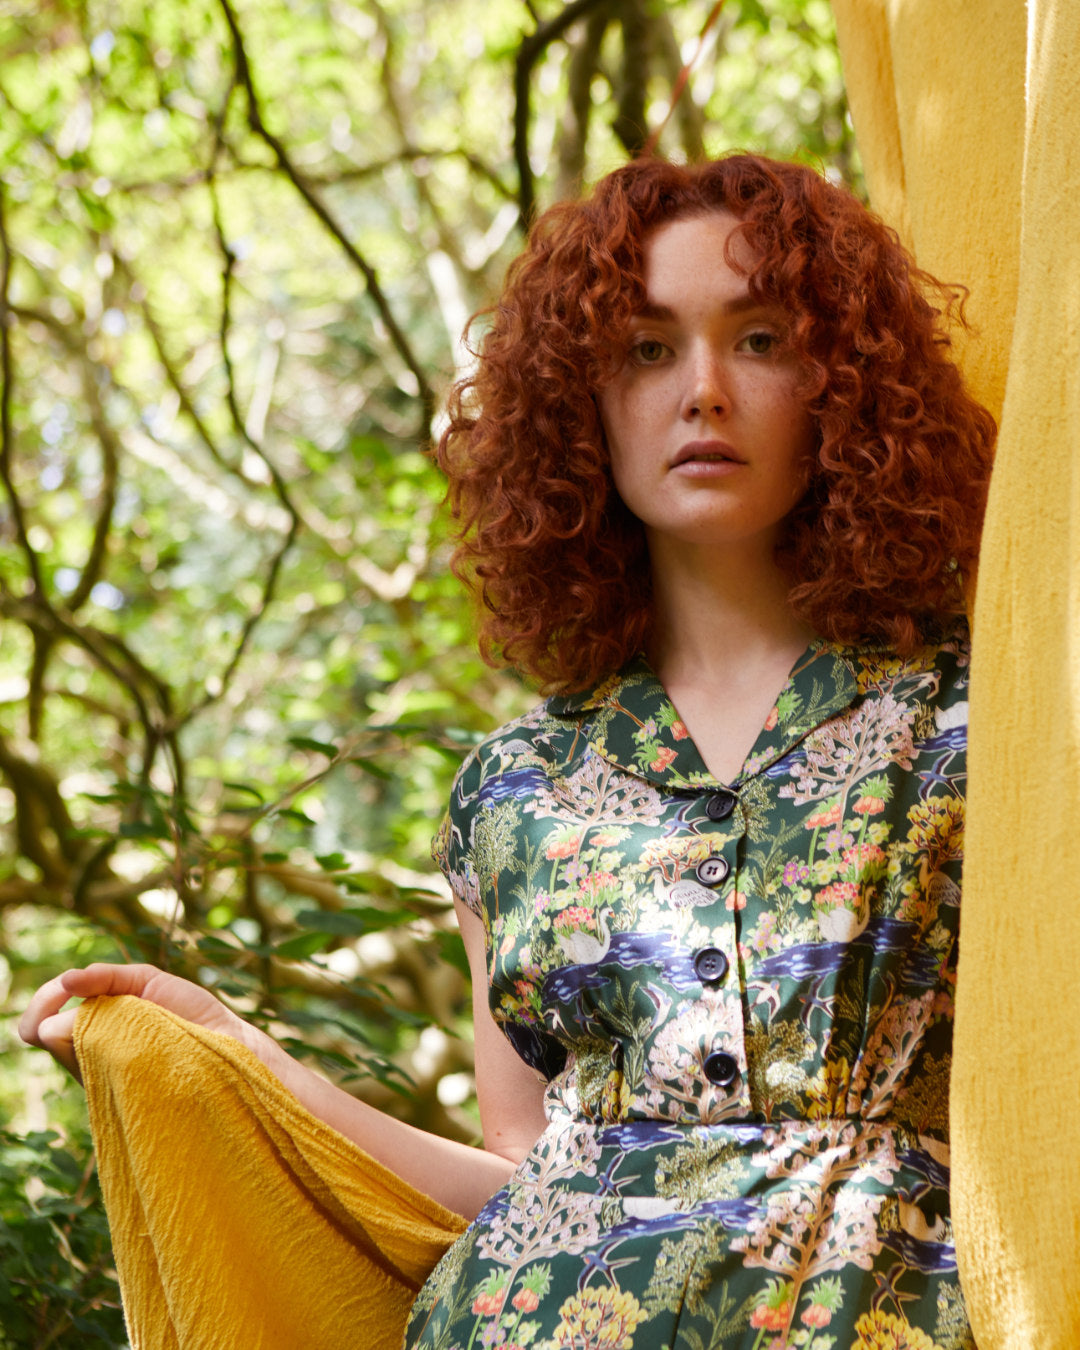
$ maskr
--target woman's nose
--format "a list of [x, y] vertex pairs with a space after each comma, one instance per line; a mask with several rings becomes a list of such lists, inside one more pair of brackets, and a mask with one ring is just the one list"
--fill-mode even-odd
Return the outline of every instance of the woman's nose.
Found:
[[730, 410], [731, 402], [728, 374], [723, 363], [713, 349], [696, 352], [688, 362], [686, 385], [683, 398], [683, 414], [688, 420], [696, 417], [723, 416]]

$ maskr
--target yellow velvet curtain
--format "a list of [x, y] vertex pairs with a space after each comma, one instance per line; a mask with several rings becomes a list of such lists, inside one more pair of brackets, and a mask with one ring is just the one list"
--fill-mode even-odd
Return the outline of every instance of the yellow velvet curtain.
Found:
[[1072, 0], [972, 0], [833, 0], [853, 115], [874, 206], [901, 233], [927, 271], [972, 288], [968, 315], [976, 329], [960, 350], [971, 387], [1000, 419], [1000, 437], [979, 573], [970, 720], [971, 748], [964, 907], [952, 1097], [955, 1220], [962, 1281], [980, 1350], [1075, 1350], [1080, 1344], [1080, 878], [1080, 151], [1080, 2]]

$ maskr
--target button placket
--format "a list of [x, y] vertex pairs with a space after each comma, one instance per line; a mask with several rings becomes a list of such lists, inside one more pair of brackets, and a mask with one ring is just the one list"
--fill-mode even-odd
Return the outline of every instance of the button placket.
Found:
[[702, 1037], [698, 1054], [699, 1093], [701, 1100], [703, 1118], [709, 1120], [725, 1119], [746, 1113], [751, 1109], [746, 1056], [742, 998], [736, 982], [734, 987], [722, 988], [706, 984], [701, 998], [710, 1007], [710, 1014], [701, 1027]]
[[[713, 1105], [705, 1107], [710, 1117], [718, 1107], [724, 1115], [751, 1109], [746, 1067], [744, 1009], [738, 972], [737, 947], [738, 920], [735, 913], [720, 907], [711, 942], [693, 952], [694, 970], [702, 985], [701, 999], [710, 1001], [717, 1000], [717, 1016], [712, 1032], [701, 1044], [701, 1092]], [[715, 830], [703, 829], [701, 834], [713, 851], [698, 862], [694, 874], [696, 882], [714, 892], [716, 906], [735, 882], [737, 851], [746, 830], [736, 793], [726, 789], [715, 790], [704, 798], [704, 814]]]
[[[713, 893], [714, 904], [722, 898], [721, 893], [735, 876], [738, 846], [745, 832], [741, 815], [736, 810], [738, 799], [735, 793], [727, 789], [717, 789], [703, 797], [704, 813], [708, 824], [701, 822], [698, 828], [701, 841], [711, 851], [697, 861], [693, 874], [694, 883]], [[732, 953], [727, 951], [729, 962]]]

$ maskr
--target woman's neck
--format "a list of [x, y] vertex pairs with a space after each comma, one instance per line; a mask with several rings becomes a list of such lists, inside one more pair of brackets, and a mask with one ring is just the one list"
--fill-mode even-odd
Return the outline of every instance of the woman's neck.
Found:
[[769, 550], [767, 556], [753, 556], [744, 551], [736, 557], [722, 557], [710, 551], [705, 557], [665, 550], [653, 551], [654, 630], [647, 655], [687, 729], [707, 770], [721, 783], [735, 782], [795, 662], [815, 635], [789, 611], [786, 583]]
[[766, 550], [729, 552], [656, 548], [652, 549], [654, 621], [648, 656], [662, 682], [745, 684], [755, 670], [772, 669], [786, 658], [788, 669], [815, 634], [791, 612], [787, 599], [789, 584], [776, 564], [771, 545]]

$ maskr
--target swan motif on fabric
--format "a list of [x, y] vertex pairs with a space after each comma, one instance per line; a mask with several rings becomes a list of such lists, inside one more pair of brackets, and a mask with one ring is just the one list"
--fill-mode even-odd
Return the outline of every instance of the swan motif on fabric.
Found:
[[612, 910], [606, 909], [599, 912], [597, 916], [597, 935], [577, 929], [569, 933], [557, 933], [557, 941], [561, 952], [569, 963], [577, 965], [598, 963], [606, 957], [611, 947], [611, 935], [606, 921]]

